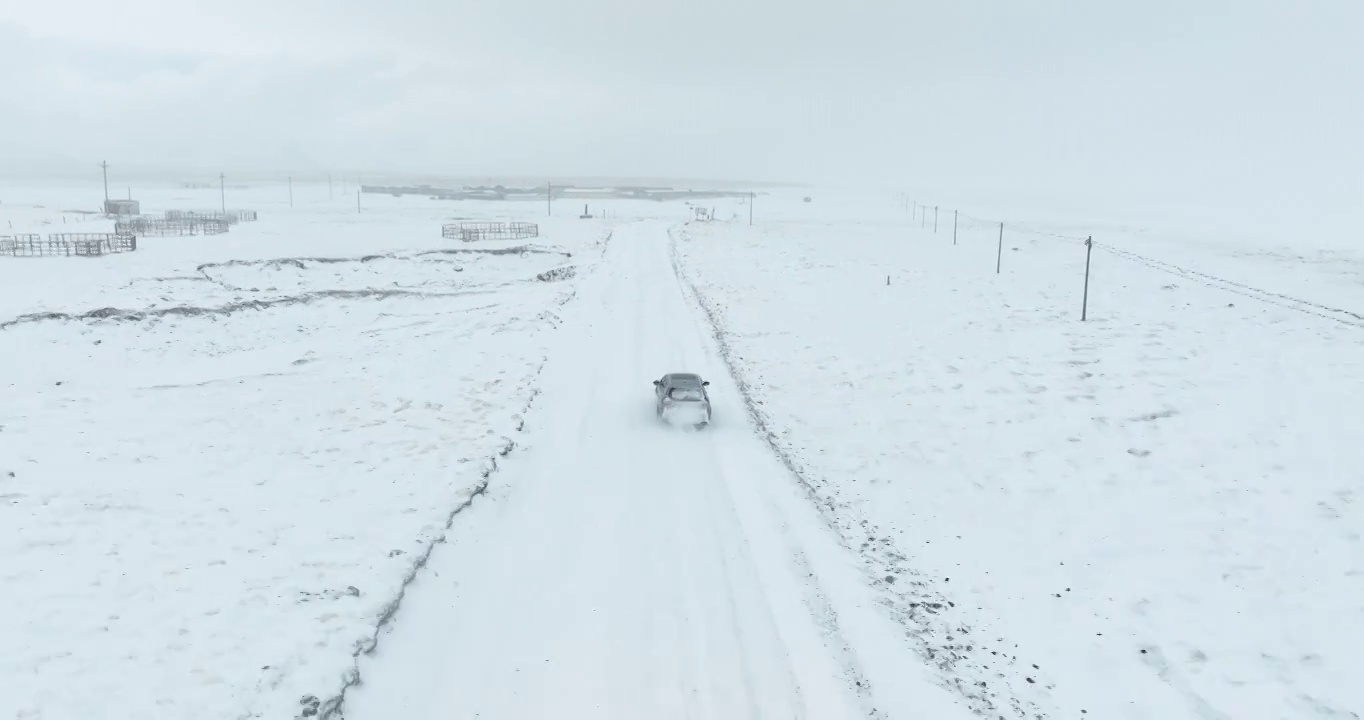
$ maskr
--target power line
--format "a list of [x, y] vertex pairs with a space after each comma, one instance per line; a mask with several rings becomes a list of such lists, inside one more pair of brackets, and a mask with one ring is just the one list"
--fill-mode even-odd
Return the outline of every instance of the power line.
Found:
[[[1137, 253], [1110, 245], [1093, 242], [1093, 246], [1118, 258], [1146, 266], [1157, 271], [1195, 281], [1208, 286], [1268, 304], [1335, 321], [1353, 327], [1364, 328], [1364, 314], [1258, 287]], [[1079, 245], [1085, 245], [1088, 238], [1038, 229], [1024, 225], [1014, 224], [1010, 226], [1013, 231]], [[973, 224], [993, 229], [1002, 225], [1000, 221], [972, 216], [965, 213], [958, 213], [959, 218]]]
[[1122, 259], [1141, 264], [1161, 272], [1191, 279], [1202, 284], [1273, 305], [1332, 320], [1356, 327], [1364, 328], [1364, 314], [1329, 306], [1312, 301], [1226, 279], [1221, 277], [1104, 244], [1094, 243], [1096, 247]]

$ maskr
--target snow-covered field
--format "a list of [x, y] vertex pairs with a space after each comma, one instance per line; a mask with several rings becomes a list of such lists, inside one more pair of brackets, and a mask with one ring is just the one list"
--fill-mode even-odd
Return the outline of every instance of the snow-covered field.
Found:
[[[0, 549], [0, 638], [0, 718], [294, 717], [304, 696], [334, 698], [362, 649], [454, 512], [482, 487], [499, 454], [506, 453], [534, 395], [548, 335], [573, 290], [572, 273], [538, 274], [593, 258], [610, 229], [597, 222], [550, 223], [537, 241], [464, 244], [439, 238], [451, 206], [384, 198], [368, 215], [324, 200], [291, 211], [258, 195], [240, 204], [261, 210], [261, 219], [218, 237], [141, 238], [138, 252], [95, 258], [0, 258]], [[0, 209], [18, 231], [49, 231], [61, 220], [41, 215], [42, 189], [25, 208], [8, 188]], [[169, 192], [156, 208], [210, 206]], [[530, 245], [511, 255], [476, 252]], [[476, 208], [495, 220], [505, 208]], [[75, 194], [46, 190], [60, 202]]]
[[[1046, 717], [1181, 718], [1358, 718], [1364, 709], [1358, 670], [1364, 666], [1364, 452], [1364, 345], [1357, 317], [1295, 302], [1271, 304], [1095, 250], [1089, 322], [1079, 322], [1085, 247], [1058, 237], [1006, 231], [1001, 274], [995, 275], [997, 227], [963, 223], [958, 246], [952, 246], [950, 211], [941, 215], [938, 234], [895, 209], [863, 203], [832, 208], [794, 203], [772, 210], [761, 224], [695, 223], [677, 232], [684, 265], [724, 329], [722, 336], [775, 443], [795, 464], [881, 588], [882, 600], [947, 682], [962, 678], [995, 705], [1021, 689]], [[1109, 234], [1095, 240], [1211, 274], [1364, 313], [1364, 255], [1348, 245], [1310, 252], [1316, 263], [1279, 248], [1214, 242], [1191, 246]]]
[[[1184, 238], [1120, 223], [1010, 222], [996, 275], [997, 225], [964, 220], [954, 247], [950, 210], [940, 213], [938, 233], [882, 195], [791, 190], [759, 195], [752, 228], [743, 202], [715, 202], [717, 222], [691, 222], [682, 203], [618, 203], [611, 222], [543, 215], [543, 206], [364, 197], [296, 184], [294, 208], [280, 183], [229, 189], [228, 205], [262, 213], [221, 237], [141, 238], [137, 252], [96, 258], [0, 258], [0, 639], [0, 717], [48, 720], [167, 717], [380, 719], [761, 717], [862, 718], [1360, 718], [1364, 697], [1354, 678], [1364, 666], [1364, 453], [1364, 343], [1364, 254], [1345, 243], [1286, 247], [1191, 231]], [[85, 189], [0, 186], [0, 233], [108, 230], [72, 211]], [[654, 418], [650, 381], [667, 371], [698, 371], [711, 381], [714, 423], [699, 433], [669, 429]], [[439, 225], [455, 218], [539, 221], [540, 239], [468, 244], [440, 239]], [[146, 211], [217, 207], [218, 190], [138, 189]], [[1070, 236], [1097, 233], [1088, 322], [1079, 322], [1085, 248]]]

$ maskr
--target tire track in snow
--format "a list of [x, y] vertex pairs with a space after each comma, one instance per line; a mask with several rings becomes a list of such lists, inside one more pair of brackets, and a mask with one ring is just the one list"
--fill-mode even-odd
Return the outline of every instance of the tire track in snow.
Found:
[[[676, 671], [673, 683], [677, 693], [684, 703], [683, 718], [705, 717], [711, 714], [711, 708], [702, 706], [701, 697], [712, 697], [709, 687], [705, 694], [697, 692], [704, 674], [698, 657], [705, 655], [705, 648], [698, 648], [688, 618], [703, 618], [705, 614], [695, 593], [664, 593], [669, 596], [660, 602], [660, 606], [670, 608], [670, 612], [660, 614], [666, 617], [682, 619], [675, 627], [678, 652]], [[647, 292], [648, 278], [642, 255], [637, 253], [631, 269], [635, 298], [648, 298], [652, 301], [647, 309], [633, 314], [633, 338], [646, 338], [648, 331], [648, 319], [666, 317], [661, 311], [654, 294]], [[695, 587], [699, 574], [696, 568], [696, 554], [685, 550], [674, 544], [668, 544], [670, 560], [656, 564], [662, 574], [675, 573], [687, 578], [686, 587]], [[677, 527], [689, 527], [705, 520], [689, 515], [687, 505], [664, 498], [659, 506]], [[637, 341], [632, 346], [631, 367], [640, 373], [647, 372], [644, 354], [644, 343]], [[665, 579], [657, 587], [666, 588], [669, 584]]]
[[[847, 688], [858, 700], [865, 715], [876, 720], [884, 720], [887, 716], [876, 707], [874, 688], [863, 670], [855, 649], [847, 640], [839, 624], [838, 614], [826, 592], [820, 585], [818, 576], [803, 549], [781, 521], [779, 510], [768, 505], [777, 516], [776, 526], [782, 529], [788, 552], [798, 577], [804, 577], [802, 600], [809, 615], [823, 635], [826, 648], [833, 653]], [[674, 228], [668, 228], [668, 251], [673, 273], [685, 300], [702, 312], [708, 333], [715, 344], [721, 360], [733, 380], [756, 427], [774, 451], [778, 460], [804, 484], [803, 479], [786, 454], [774, 445], [765, 420], [758, 416], [747, 385], [731, 360], [729, 348], [712, 312], [705, 300], [683, 269], [677, 250]]]
[[[815, 568], [829, 572], [817, 550], [844, 566], [839, 551], [785, 487], [781, 474], [737, 412], [732, 426], [686, 438], [653, 426], [647, 378], [666, 363], [705, 367], [734, 399], [703, 324], [666, 256], [667, 233], [662, 225], [644, 228], [632, 244], [617, 245], [598, 282], [582, 286], [576, 328], [553, 356], [541, 384], [546, 389], [526, 444], [537, 449], [506, 465], [505, 491], [492, 485], [489, 499], [506, 500], [472, 513], [454, 527], [449, 545], [433, 557], [428, 575], [447, 576], [443, 590], [413, 592], [409, 612], [384, 639], [387, 658], [365, 665], [367, 687], [351, 695], [355, 715], [435, 718], [455, 716], [509, 717], [801, 717], [801, 709], [818, 718], [878, 717], [851, 651], [835, 624], [814, 622], [806, 601]], [[792, 571], [786, 539], [774, 532], [758, 497], [775, 491], [797, 512], [811, 562], [805, 572]], [[749, 490], [756, 477], [767, 490]]]
[[[753, 629], [741, 620], [741, 611], [736, 595], [736, 584], [749, 582], [753, 579], [752, 567], [747, 573], [735, 569], [733, 558], [751, 559], [753, 555], [742, 532], [727, 536], [723, 529], [742, 528], [743, 524], [728, 492], [723, 466], [713, 443], [707, 443], [708, 471], [700, 473], [699, 492], [692, 498], [701, 504], [697, 511], [700, 517], [688, 518], [684, 522], [707, 527], [707, 537], [713, 549], [707, 556], [718, 559], [726, 583], [723, 612], [730, 632], [737, 638], [738, 666], [743, 675], [743, 688], [748, 709], [748, 717], [763, 718], [763, 704], [757, 694], [758, 683], [751, 648], [761, 646], [761, 640], [752, 638]], [[644, 293], [644, 285], [650, 256], [638, 252], [634, 271], [639, 285], [639, 297], [650, 297], [652, 307], [648, 313], [636, 313], [637, 322], [647, 317], [669, 317], [663, 293]], [[674, 333], [669, 333], [672, 357], [684, 357], [692, 342]], [[784, 664], [783, 673], [794, 692], [793, 705], [799, 709], [802, 699], [798, 683], [788, 660]], [[769, 613], [766, 617], [768, 624], [764, 630], [774, 637], [780, 638], [780, 633]], [[676, 290], [685, 302], [685, 293], [679, 282]], [[637, 337], [645, 337], [642, 324], [637, 330]], [[642, 350], [637, 342], [636, 353], [637, 358]], [[667, 371], [685, 371], [685, 368], [671, 368]], [[762, 587], [752, 590], [762, 596]]]

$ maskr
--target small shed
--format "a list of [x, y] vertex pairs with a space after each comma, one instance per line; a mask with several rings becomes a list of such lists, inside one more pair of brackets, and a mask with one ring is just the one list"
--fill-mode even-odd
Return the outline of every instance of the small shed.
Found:
[[104, 201], [104, 212], [107, 215], [122, 216], [135, 216], [140, 215], [140, 202], [132, 199], [108, 199]]

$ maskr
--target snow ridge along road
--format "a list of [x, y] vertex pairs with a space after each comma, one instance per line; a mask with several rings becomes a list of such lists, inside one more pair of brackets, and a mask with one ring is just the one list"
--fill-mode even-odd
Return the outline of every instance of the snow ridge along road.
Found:
[[[409, 593], [402, 612], [361, 667], [365, 682], [348, 695], [344, 713], [350, 720], [482, 718], [812, 718], [967, 717], [967, 711], [929, 679], [920, 660], [899, 646], [895, 625], [879, 613], [858, 569], [753, 429], [698, 309], [689, 303], [670, 262], [667, 224], [652, 221], [619, 228], [602, 261], [582, 282], [542, 375], [544, 391], [527, 420], [524, 449], [508, 459], [499, 478], [450, 531]], [[651, 380], [668, 371], [695, 371], [710, 380], [715, 413], [712, 427], [695, 433], [664, 426], [653, 413]]]
[[838, 494], [827, 478], [811, 472], [805, 461], [785, 442], [789, 431], [776, 421], [753, 382], [756, 374], [730, 341], [734, 335], [727, 325], [723, 306], [705, 295], [688, 272], [678, 244], [678, 235], [687, 240], [685, 230], [673, 233], [670, 248], [674, 270], [708, 320], [715, 345], [736, 383], [741, 399], [760, 436], [812, 502], [827, 525], [841, 536], [843, 548], [859, 553], [865, 579], [880, 595], [879, 603], [901, 627], [901, 634], [912, 644], [924, 664], [935, 669], [939, 684], [954, 691], [978, 716], [993, 718], [1041, 718], [1051, 710], [1050, 683], [1037, 685], [1038, 665], [1030, 665], [1008, 650], [992, 650], [988, 645], [1007, 646], [1006, 638], [998, 636], [981, 643], [975, 627], [957, 610], [957, 603], [936, 582], [914, 566], [898, 546], [893, 533], [862, 516], [838, 498]]

